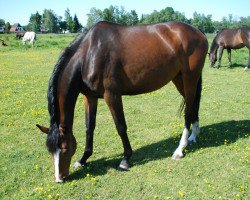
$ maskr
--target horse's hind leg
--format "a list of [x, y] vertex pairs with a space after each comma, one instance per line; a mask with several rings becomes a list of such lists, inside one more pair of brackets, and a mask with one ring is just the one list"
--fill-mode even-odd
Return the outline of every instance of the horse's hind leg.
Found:
[[127, 134], [127, 128], [124, 113], [123, 108], [122, 99], [121, 95], [118, 95], [113, 93], [109, 91], [105, 91], [104, 96], [104, 98], [112, 114], [116, 127], [117, 130], [121, 138], [123, 144], [124, 150], [124, 157], [119, 166], [119, 169], [124, 170], [128, 170], [128, 169], [130, 166], [129, 160], [132, 155], [132, 150]]
[[244, 68], [244, 72], [245, 71], [249, 68], [247, 67], [250, 67], [250, 46], [249, 48], [249, 54], [247, 66]]
[[76, 162], [73, 166], [75, 168], [76, 168], [85, 164], [86, 164], [88, 158], [92, 155], [93, 151], [93, 139], [94, 131], [96, 123], [96, 118], [97, 106], [97, 102], [98, 104], [97, 98], [90, 97], [88, 96], [84, 96], [85, 114], [86, 133], [86, 144], [84, 153], [81, 159]]
[[196, 138], [199, 133], [200, 133], [199, 120], [199, 111], [201, 95], [202, 87], [202, 78], [200, 75], [197, 86], [192, 110], [193, 110], [192, 121], [192, 133], [188, 139], [189, 142], [196, 142]]
[[[198, 117], [200, 99], [201, 83], [201, 79], [199, 80], [198, 85], [194, 82], [191, 80], [188, 81], [188, 79], [184, 81], [183, 79], [181, 74], [178, 74], [173, 80], [173, 82], [180, 93], [184, 98], [185, 100], [186, 105], [185, 110], [185, 127], [183, 131], [181, 139], [179, 143], [179, 145], [175, 151], [172, 157], [174, 159], [178, 159], [183, 157], [183, 151], [187, 145], [189, 141], [196, 142], [196, 136], [199, 134], [200, 130], [199, 126]], [[189, 138], [188, 138], [191, 122], [192, 124], [192, 133]], [[183, 81], [186, 85], [187, 84], [191, 85], [189, 89], [187, 89], [187, 85], [185, 90], [184, 85]]]

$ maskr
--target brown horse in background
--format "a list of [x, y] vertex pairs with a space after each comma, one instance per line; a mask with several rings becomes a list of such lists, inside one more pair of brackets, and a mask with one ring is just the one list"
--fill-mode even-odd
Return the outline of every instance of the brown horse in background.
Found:
[[19, 30], [16, 34], [16, 38], [20, 40], [23, 36], [24, 38], [25, 32], [21, 31], [20, 31]]
[[245, 47], [247, 47], [249, 51], [249, 55], [248, 62], [245, 68], [245, 71], [250, 65], [250, 27], [242, 27], [244, 28], [232, 29], [222, 29], [222, 30], [218, 32], [211, 45], [209, 56], [211, 68], [212, 66], [213, 68], [217, 60], [217, 51], [219, 47], [219, 60], [218, 67], [222, 66], [221, 65], [221, 59], [223, 52], [224, 49], [227, 49], [229, 62], [230, 62], [230, 66], [232, 65], [231, 58], [231, 49], [239, 49]]
[[[80, 36], [68, 47], [64, 50], [55, 66], [49, 83], [48, 94], [48, 105], [50, 116], [50, 127], [48, 128], [38, 125], [37, 126], [42, 132], [47, 133], [47, 137], [46, 144], [49, 151], [54, 156], [55, 178], [56, 182], [62, 182], [69, 174], [69, 170], [71, 159], [76, 150], [76, 141], [72, 131], [75, 105], [79, 93], [84, 93], [86, 133], [86, 145], [84, 153], [81, 159], [74, 164], [75, 168], [84, 165], [92, 154], [93, 150], [93, 136], [96, 123], [96, 117], [98, 98], [104, 98], [111, 112], [118, 132], [121, 138], [124, 150], [124, 156], [119, 166], [120, 169], [127, 170], [130, 166], [130, 158], [132, 154], [132, 150], [127, 133], [127, 127], [123, 110], [122, 95], [135, 95], [150, 92], [159, 89], [172, 80], [180, 93], [184, 97], [185, 103], [185, 125], [179, 145], [173, 155], [174, 160], [183, 157], [183, 151], [189, 141], [195, 141], [196, 136], [199, 132], [198, 116], [202, 85], [201, 74], [208, 48], [208, 43], [204, 34], [191, 26], [183, 23], [175, 22], [163, 23], [151, 25], [129, 26], [123, 26], [116, 24], [105, 22], [99, 22], [87, 32], [86, 36]], [[192, 125], [192, 135], [188, 138], [191, 123]]]

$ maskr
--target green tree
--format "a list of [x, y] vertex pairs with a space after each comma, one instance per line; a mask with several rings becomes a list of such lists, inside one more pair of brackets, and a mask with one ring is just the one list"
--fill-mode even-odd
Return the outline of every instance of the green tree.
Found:
[[60, 31], [64, 31], [67, 30], [67, 22], [65, 21], [60, 21], [59, 23], [59, 27]]
[[72, 17], [70, 13], [70, 10], [67, 8], [65, 12], [65, 20], [67, 25], [67, 29], [71, 32], [74, 32], [74, 22]]
[[86, 24], [87, 28], [93, 27], [92, 26], [99, 21], [103, 20], [103, 13], [100, 9], [92, 8], [90, 9], [90, 13], [87, 14], [88, 17], [87, 22], [87, 26]]
[[240, 27], [250, 27], [250, 16], [246, 17], [240, 17], [240, 19], [239, 23], [238, 23]]
[[73, 31], [71, 32], [76, 33], [77, 33], [78, 30], [82, 27], [81, 24], [80, 24], [76, 14], [74, 15], [73, 24]]
[[131, 10], [129, 14], [128, 12], [128, 18], [127, 25], [135, 25], [139, 23], [138, 15], [135, 10]]
[[0, 20], [0, 25], [5, 25], [5, 20], [1, 19]]
[[32, 31], [37, 32], [39, 32], [41, 28], [42, 18], [42, 17], [37, 11], [36, 14], [31, 14], [29, 22], [29, 25], [28, 25]]
[[215, 29], [215, 28], [212, 21], [212, 15], [209, 15], [205, 16], [204, 14], [200, 14], [196, 12], [194, 12], [193, 17], [193, 19], [191, 21], [192, 25], [200, 30], [205, 33], [213, 33]]
[[221, 23], [221, 24], [223, 27], [224, 28], [238, 28], [240, 26], [238, 20], [237, 22], [236, 18], [234, 18], [232, 14], [229, 14], [228, 17], [223, 17]]
[[10, 23], [8, 21], [5, 25], [5, 28], [7, 32], [9, 32], [11, 27]]
[[177, 11], [177, 12], [171, 7], [166, 7], [166, 8], [159, 11], [154, 10], [151, 14], [147, 15], [143, 15], [143, 17], [141, 19], [141, 23], [148, 24], [163, 22], [173, 21], [177, 21], [188, 22], [188, 21], [184, 14], [181, 13]]
[[181, 22], [190, 23], [190, 21], [186, 18], [184, 14], [177, 11], [175, 11], [174, 15], [172, 20]]
[[56, 15], [53, 10], [47, 9], [45, 9], [43, 14], [42, 21], [43, 27], [51, 33], [55, 33], [58, 32], [59, 27], [58, 23], [58, 19]]
[[116, 22], [115, 15], [116, 8], [112, 6], [108, 7], [110, 8], [105, 8], [102, 12], [101, 16], [100, 16], [102, 20], [112, 22]]
[[110, 6], [109, 8], [105, 8], [103, 11], [99, 9], [93, 8], [91, 8], [89, 15], [88, 13], [87, 27], [89, 28], [99, 21], [103, 21], [102, 20], [106, 21], [113, 22], [125, 25], [133, 25], [138, 23], [139, 21], [138, 16], [135, 10], [130, 10], [132, 11], [128, 12], [123, 8], [125, 7], [118, 7]]

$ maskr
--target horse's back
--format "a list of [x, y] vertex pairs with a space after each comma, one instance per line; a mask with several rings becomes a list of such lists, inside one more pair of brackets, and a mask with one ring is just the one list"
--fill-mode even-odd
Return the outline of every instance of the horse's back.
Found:
[[[136, 94], [148, 92], [158, 89], [170, 81], [180, 72], [183, 65], [188, 63], [188, 57], [198, 50], [202, 58], [196, 58], [203, 61], [206, 55], [208, 43], [205, 35], [198, 30], [189, 25], [178, 22], [172, 22], [149, 25], [129, 26], [122, 26], [117, 24], [106, 22], [99, 22], [89, 32], [84, 39], [83, 46], [88, 48], [83, 50], [85, 57], [84, 68], [82, 72], [83, 81], [92, 89], [96, 89], [101, 87], [111, 89], [115, 88], [123, 94]], [[100, 81], [104, 84], [100, 86]], [[201, 68], [204, 66], [198, 66]]]
[[237, 49], [241, 48], [245, 46], [249, 46], [250, 40], [249, 41], [250, 35], [250, 27], [243, 27], [241, 28], [229, 29], [227, 28], [223, 29], [219, 32], [215, 38], [218, 45], [224, 47], [224, 48]]
[[36, 33], [32, 31], [33, 32], [27, 32], [24, 34], [24, 38], [27, 40], [34, 40], [36, 37]]

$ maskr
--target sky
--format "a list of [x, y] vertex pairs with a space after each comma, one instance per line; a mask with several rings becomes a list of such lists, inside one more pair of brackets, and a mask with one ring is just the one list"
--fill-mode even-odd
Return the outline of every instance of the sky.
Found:
[[76, 14], [81, 24], [85, 26], [87, 22], [87, 14], [89, 13], [90, 9], [94, 7], [102, 10], [109, 7], [111, 5], [120, 7], [123, 6], [126, 11], [135, 10], [140, 18], [142, 14], [150, 14], [155, 10], [159, 11], [167, 7], [172, 7], [176, 11], [183, 13], [188, 18], [192, 18], [193, 14], [195, 11], [200, 14], [212, 15], [212, 20], [221, 21], [223, 17], [228, 17], [229, 14], [232, 14], [234, 19], [250, 16], [250, 0], [0, 0], [0, 18], [13, 25], [15, 23], [19, 23], [23, 26], [28, 24], [30, 16], [38, 11], [40, 15], [43, 14], [44, 9], [52, 9], [56, 15], [64, 17], [65, 10], [69, 8], [72, 17]]

